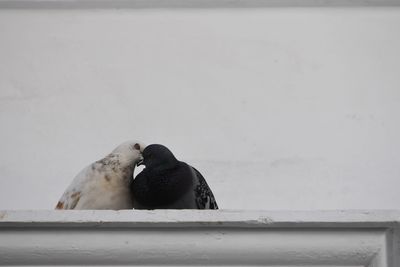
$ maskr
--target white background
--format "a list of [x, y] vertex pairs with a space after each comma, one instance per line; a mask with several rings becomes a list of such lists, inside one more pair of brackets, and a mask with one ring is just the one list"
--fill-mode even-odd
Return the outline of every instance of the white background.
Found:
[[191, 164], [202, 172], [214, 192], [221, 209], [375, 209], [400, 208], [400, 65], [400, 8], [266, 8], [264, 9], [89, 10], [0, 10], [0, 209], [52, 209], [74, 176], [86, 165], [104, 156], [120, 143], [129, 139], [138, 139], [148, 143], [162, 143], [169, 147], [178, 158]]

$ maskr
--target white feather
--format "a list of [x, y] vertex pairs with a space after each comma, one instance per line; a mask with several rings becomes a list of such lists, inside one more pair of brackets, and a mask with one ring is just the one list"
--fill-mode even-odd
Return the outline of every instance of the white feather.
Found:
[[142, 143], [135, 141], [127, 141], [120, 145], [104, 158], [91, 164], [85, 168], [75, 177], [58, 202], [56, 209], [110, 209], [114, 210], [127, 209], [133, 209], [133, 204], [129, 185], [133, 177], [133, 172], [137, 162], [142, 158], [141, 153], [145, 147]]

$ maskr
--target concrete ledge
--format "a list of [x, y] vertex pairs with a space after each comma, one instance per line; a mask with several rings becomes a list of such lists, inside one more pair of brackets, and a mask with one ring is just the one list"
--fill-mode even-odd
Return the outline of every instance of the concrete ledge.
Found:
[[24, 227], [28, 226], [33, 227], [78, 227], [138, 227], [190, 227], [241, 227], [282, 228], [289, 227], [304, 228], [323, 227], [321, 228], [332, 227], [338, 228], [345, 227], [368, 228], [372, 227], [395, 228], [400, 227], [400, 211], [393, 210], [361, 211], [354, 210], [350, 211], [252, 211], [228, 210], [162, 210], [150, 211], [136, 210], [104, 211], [100, 210], [78, 211], [71, 210], [61, 211], [54, 211], [40, 210], [38, 211], [0, 211], [0, 228], [5, 227]]
[[92, 9], [133, 8], [137, 9], [146, 8], [144, 9], [153, 8], [252, 8], [275, 7], [381, 7], [400, 6], [400, 2], [396, 0], [0, 0], [0, 8], [25, 9]]
[[0, 211], [0, 265], [126, 265], [139, 266], [143, 265], [162, 266], [168, 265], [207, 266], [225, 265], [302, 266], [306, 265], [321, 266], [342, 266], [399, 267], [399, 243], [400, 211], [317, 211], [313, 212], [267, 211], [228, 211], [168, 210], [146, 211], [125, 210], [122, 211]]

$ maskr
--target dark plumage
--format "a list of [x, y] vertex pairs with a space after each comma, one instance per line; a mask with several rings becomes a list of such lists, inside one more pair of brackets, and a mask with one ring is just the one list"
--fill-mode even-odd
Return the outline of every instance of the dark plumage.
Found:
[[143, 152], [143, 162], [137, 165], [143, 164], [147, 167], [137, 175], [132, 184], [131, 188], [133, 199], [133, 207], [136, 209], [219, 209], [212, 192], [201, 173], [191, 166], [183, 162], [177, 160], [171, 151], [163, 145], [155, 144], [146, 147]]

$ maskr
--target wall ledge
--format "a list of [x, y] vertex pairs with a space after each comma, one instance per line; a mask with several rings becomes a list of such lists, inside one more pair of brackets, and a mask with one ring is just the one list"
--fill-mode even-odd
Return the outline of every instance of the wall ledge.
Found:
[[122, 9], [120, 8], [144, 9], [195, 8], [256, 8], [279, 7], [389, 7], [400, 6], [399, 1], [395, 0], [0, 0], [0, 8], [17, 9]]
[[130, 227], [180, 227], [184, 226], [205, 227], [219, 226], [228, 227], [265, 227], [270, 228], [289, 227], [297, 227], [301, 228], [308, 227], [354, 227], [358, 228], [383, 227], [400, 228], [400, 210], [337, 210], [315, 211], [260, 211], [226, 210], [123, 210], [116, 211], [108, 210], [59, 210], [32, 210], [22, 211], [0, 211], [0, 227], [48, 227], [77, 227]]
[[146, 211], [124, 210], [122, 211], [0, 211], [0, 265], [57, 265], [61, 266], [80, 265], [120, 265], [141, 266], [145, 265], [158, 266], [172, 265], [199, 266], [259, 265], [266, 266], [354, 266], [379, 267], [398, 267], [400, 251], [400, 211], [393, 210], [359, 211], [250, 211], [228, 210], [209, 211], [189, 210], [164, 210]]

